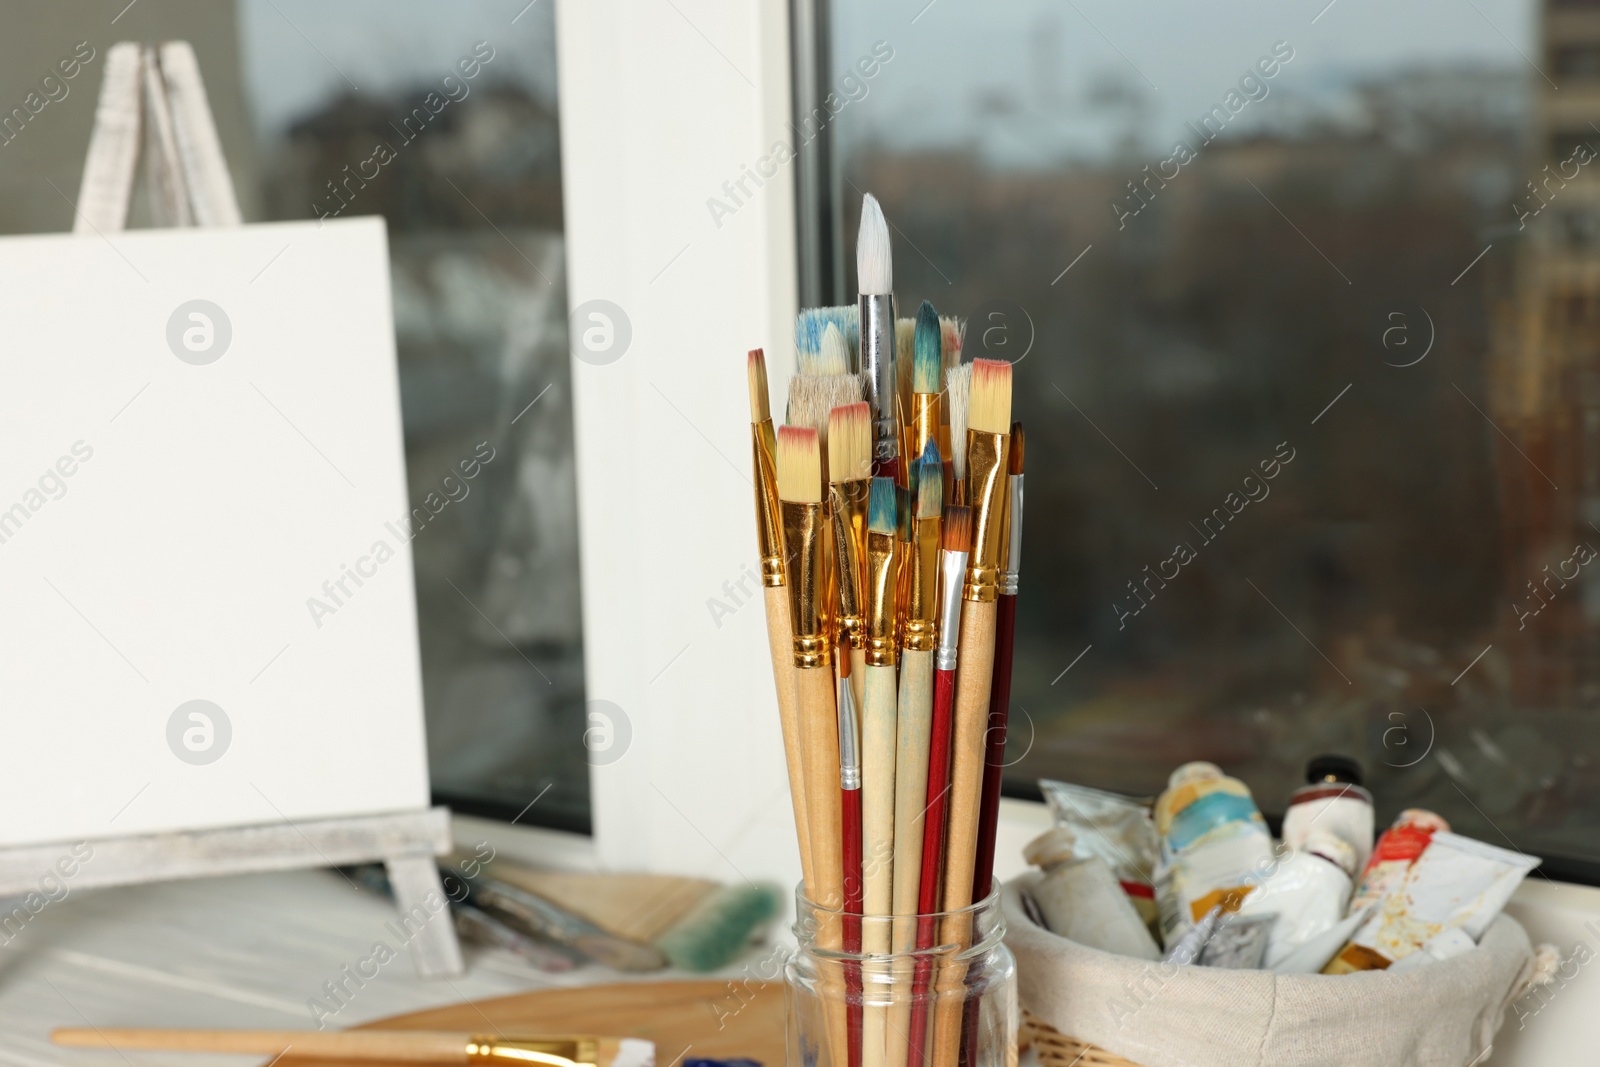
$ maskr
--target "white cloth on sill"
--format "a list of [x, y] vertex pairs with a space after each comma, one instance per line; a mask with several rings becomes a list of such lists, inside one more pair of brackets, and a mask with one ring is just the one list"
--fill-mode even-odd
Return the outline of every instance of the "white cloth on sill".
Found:
[[1453, 959], [1398, 973], [1374, 972], [1338, 976], [1289, 975], [1148, 962], [1110, 954], [1064, 939], [1034, 924], [1023, 909], [1019, 891], [1039, 876], [1032, 871], [1003, 886], [1007, 944], [1018, 960], [1020, 1006], [1058, 1031], [1149, 1067], [1461, 1067], [1481, 1065], [1510, 1005], [1547, 977], [1535, 965], [1536, 955], [1522, 926], [1504, 913], [1494, 921], [1476, 949]]

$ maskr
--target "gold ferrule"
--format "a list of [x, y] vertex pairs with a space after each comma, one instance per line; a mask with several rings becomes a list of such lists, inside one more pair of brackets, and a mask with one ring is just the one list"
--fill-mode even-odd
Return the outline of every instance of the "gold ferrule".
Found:
[[905, 617], [903, 645], [907, 651], [934, 651], [938, 643], [939, 559], [940, 527], [939, 518], [918, 519], [916, 525], [916, 539], [912, 546], [907, 612]]
[[919, 461], [930, 440], [937, 442], [941, 427], [941, 393], [912, 393], [911, 448], [907, 461], [914, 463]]
[[830, 483], [829, 490], [832, 515], [833, 554], [838, 563], [839, 619], [840, 641], [854, 648], [864, 647], [866, 606], [863, 575], [870, 482], [867, 478]]
[[761, 559], [761, 578], [764, 586], [777, 587], [784, 585], [784, 548], [779, 499], [776, 482], [774, 432], [771, 419], [752, 424], [753, 466], [755, 473], [755, 499], [758, 542]]
[[969, 429], [967, 474], [969, 499], [973, 510], [973, 541], [963, 596], [966, 600], [980, 602], [993, 601], [998, 597], [1001, 566], [1002, 527], [1005, 521], [1006, 475], [1009, 435], [982, 432]]
[[597, 1065], [599, 1060], [599, 1041], [592, 1037], [525, 1039], [511, 1039], [481, 1035], [469, 1037], [465, 1050], [468, 1064], [542, 1064], [548, 1067], [573, 1067], [577, 1065]]
[[829, 512], [822, 504], [781, 501], [781, 509], [784, 543], [793, 548], [785, 575], [789, 593], [795, 668], [805, 668], [831, 665], [834, 622], [833, 554], [827, 529]]
[[866, 575], [868, 608], [866, 642], [866, 664], [876, 666], [893, 666], [897, 663], [896, 629], [897, 594], [896, 539], [894, 534], [869, 532], [867, 538], [867, 570]]

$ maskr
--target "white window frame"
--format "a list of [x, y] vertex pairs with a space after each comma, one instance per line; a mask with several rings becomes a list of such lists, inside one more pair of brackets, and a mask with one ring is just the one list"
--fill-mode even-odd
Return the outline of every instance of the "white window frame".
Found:
[[[775, 397], [782, 394], [789, 371], [796, 287], [793, 165], [781, 167], [727, 216], [714, 218], [706, 202], [755, 166], [777, 140], [789, 141], [788, 11], [780, 0], [556, 0], [569, 306], [603, 298], [624, 309], [633, 330], [630, 347], [619, 361], [601, 367], [574, 360], [573, 374], [587, 694], [622, 708], [631, 737], [620, 759], [591, 768], [596, 860], [605, 867], [695, 873], [724, 880], [765, 878], [792, 885], [799, 871], [758, 586], [742, 576], [756, 568], [744, 355], [753, 346], [767, 349]], [[736, 610], [713, 620], [711, 599]]]

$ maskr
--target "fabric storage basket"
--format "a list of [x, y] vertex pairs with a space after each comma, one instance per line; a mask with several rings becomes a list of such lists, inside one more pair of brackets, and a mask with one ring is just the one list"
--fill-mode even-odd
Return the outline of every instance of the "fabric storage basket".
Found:
[[1476, 949], [1453, 959], [1397, 973], [1373, 972], [1342, 976], [1290, 975], [1157, 963], [1117, 956], [1072, 942], [1036, 925], [1023, 909], [1020, 893], [1040, 876], [1032, 871], [1002, 887], [1006, 940], [1017, 960], [1024, 1041], [1031, 1040], [1046, 1065], [1089, 1067], [1238, 1067], [1242, 1064], [1294, 1067], [1461, 1067], [1482, 1064], [1510, 1004], [1551, 976], [1556, 952], [1547, 946], [1535, 953], [1522, 926], [1502, 913], [1487, 930]]

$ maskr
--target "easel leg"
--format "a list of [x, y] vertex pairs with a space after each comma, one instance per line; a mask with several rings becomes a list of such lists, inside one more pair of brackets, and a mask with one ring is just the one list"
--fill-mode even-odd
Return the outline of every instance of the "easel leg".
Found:
[[446, 977], [460, 975], [464, 969], [460, 950], [447, 898], [441, 882], [435, 857], [430, 854], [412, 854], [387, 858], [385, 862], [388, 878], [400, 916], [399, 926], [408, 936], [407, 943], [418, 974], [424, 977]]

